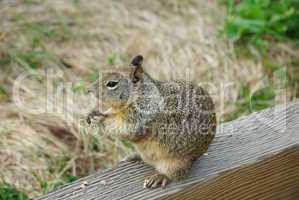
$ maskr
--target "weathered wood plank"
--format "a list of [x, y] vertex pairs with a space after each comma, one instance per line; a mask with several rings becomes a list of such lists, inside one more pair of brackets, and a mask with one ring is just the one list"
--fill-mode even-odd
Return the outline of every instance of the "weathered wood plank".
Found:
[[266, 158], [262, 161], [250, 165], [226, 172], [211, 180], [201, 184], [196, 184], [185, 190], [169, 196], [164, 199], [171, 200], [196, 200], [200, 199], [219, 200], [225, 200], [229, 199], [238, 200], [246, 200], [244, 199], [253, 200], [268, 199], [287, 200], [285, 199], [295, 200], [299, 199], [299, 146], [294, 146], [274, 156]]
[[[126, 200], [153, 199], [208, 199], [242, 199], [278, 199], [284, 197], [284, 199], [293, 199], [297, 197], [299, 185], [299, 157], [299, 101], [297, 101], [286, 105], [282, 105], [257, 113], [239, 119], [232, 122], [222, 124], [218, 128], [216, 137], [213, 143], [210, 147], [206, 155], [202, 156], [194, 165], [189, 177], [185, 180], [180, 182], [173, 182], [164, 189], [159, 188], [154, 190], [144, 189], [143, 184], [144, 177], [152, 172], [152, 168], [148, 166], [140, 164], [133, 164], [121, 162], [116, 169], [109, 169], [81, 179], [72, 184], [66, 186], [45, 196], [40, 198], [40, 200], [92, 199], [111, 200], [122, 199]], [[87, 182], [86, 186], [82, 187], [83, 182]]]

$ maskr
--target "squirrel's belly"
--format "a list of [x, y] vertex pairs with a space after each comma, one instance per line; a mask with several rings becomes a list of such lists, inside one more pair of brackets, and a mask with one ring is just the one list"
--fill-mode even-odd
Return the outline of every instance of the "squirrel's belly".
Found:
[[186, 165], [185, 164], [185, 160], [181, 158], [182, 159], [174, 158], [168, 154], [166, 150], [161, 147], [158, 142], [154, 140], [149, 140], [151, 141], [143, 141], [135, 144], [139, 153], [144, 161], [149, 164], [155, 167], [160, 173], [167, 174], [171, 171], [172, 171], [180, 166]]
[[137, 148], [137, 149], [144, 161], [150, 164], [153, 164], [158, 161], [161, 157], [165, 157], [166, 156], [165, 153], [158, 143], [158, 142], [155, 141], [151, 139], [147, 140], [135, 143], [135, 145]]

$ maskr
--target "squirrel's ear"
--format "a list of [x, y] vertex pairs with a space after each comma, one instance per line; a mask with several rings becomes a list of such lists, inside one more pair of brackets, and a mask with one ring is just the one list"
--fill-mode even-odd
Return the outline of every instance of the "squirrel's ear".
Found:
[[135, 56], [131, 62], [132, 67], [133, 66], [140, 67], [142, 66], [143, 59], [143, 56], [142, 55], [139, 55]]
[[138, 81], [142, 79], [143, 75], [143, 67], [142, 69], [143, 56], [139, 55], [138, 55], [136, 56], [135, 56], [131, 62], [132, 67], [133, 67], [132, 80], [133, 83], [137, 83]]

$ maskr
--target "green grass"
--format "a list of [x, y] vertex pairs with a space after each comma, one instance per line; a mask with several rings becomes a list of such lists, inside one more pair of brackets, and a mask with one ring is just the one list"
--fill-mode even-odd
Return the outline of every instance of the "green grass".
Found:
[[275, 92], [273, 86], [266, 86], [258, 90], [253, 92], [249, 86], [248, 84], [243, 84], [239, 91], [238, 98], [235, 104], [236, 108], [234, 112], [229, 113], [225, 118], [226, 121], [230, 121], [239, 117], [239, 116], [243, 116], [253, 112], [262, 110], [264, 109], [275, 105]]
[[29, 198], [23, 193], [19, 191], [14, 187], [6, 183], [0, 183], [0, 200], [29, 200]]
[[66, 42], [72, 39], [75, 39], [76, 35], [71, 30], [70, 26], [67, 22], [67, 20], [65, 16], [61, 13], [56, 11], [52, 11], [52, 15], [54, 16], [54, 20], [55, 21], [51, 22], [55, 24], [49, 24], [38, 22], [24, 21], [23, 30], [24, 30], [24, 34], [28, 37], [28, 41], [30, 41], [32, 47], [45, 47], [44, 43], [48, 41], [51, 41], [59, 43], [62, 42]]
[[76, 176], [66, 175], [68, 176], [64, 176], [63, 179], [51, 182], [47, 181], [41, 181], [40, 184], [41, 189], [43, 194], [47, 194], [52, 191], [59, 188], [60, 187], [68, 183], [70, 183], [76, 181], [78, 178]]
[[[76, 38], [76, 36], [71, 30], [66, 18], [63, 14], [54, 10], [50, 12], [54, 15], [54, 24], [50, 24], [33, 21], [28, 21], [24, 15], [20, 14], [16, 14], [15, 20], [22, 25], [19, 27], [23, 37], [26, 38], [26, 50], [18, 48], [19, 42], [17, 37], [16, 40], [17, 40], [9, 44], [9, 48], [0, 54], [0, 65], [9, 67], [12, 63], [16, 63], [23, 68], [33, 75], [36, 75], [35, 70], [41, 67], [50, 62], [56, 63], [57, 65], [59, 59], [53, 53], [49, 51], [46, 44], [51, 43], [59, 43], [67, 42], [71, 40]], [[31, 0], [24, 3], [32, 3], [36, 2]]]
[[221, 32], [227, 39], [235, 44], [235, 49], [238, 55], [246, 58], [260, 60], [263, 65], [263, 70], [266, 77], [270, 83], [266, 86], [256, 91], [252, 91], [250, 87], [250, 83], [243, 83], [240, 89], [237, 101], [235, 104], [235, 111], [227, 115], [226, 121], [234, 119], [242, 115], [261, 110], [274, 105], [275, 91], [274, 85], [271, 81], [275, 75], [279, 79], [285, 84], [283, 87], [292, 89], [295, 93], [299, 94], [298, 87], [298, 81], [299, 74], [293, 73], [293, 71], [298, 72], [298, 64], [296, 64], [296, 58], [292, 58], [287, 71], [285, 66], [280, 65], [273, 56], [269, 52], [274, 51], [278, 52], [280, 51], [275, 45], [279, 43], [288, 43], [299, 44], [299, 0], [245, 0], [241, 1], [229, 0], [219, 1], [226, 6], [227, 14], [224, 25]]
[[41, 75], [37, 73], [37, 69], [41, 68], [46, 64], [44, 63], [54, 62], [55, 64], [55, 56], [50, 54], [51, 53], [41, 50], [33, 50], [35, 49], [25, 51], [21, 51], [13, 48], [8, 51], [6, 56], [2, 58], [0, 58], [0, 62], [1, 64], [2, 62], [4, 67], [9, 67], [12, 63], [16, 63], [35, 78], [40, 81], [42, 80]]
[[234, 42], [237, 42], [246, 45], [253, 45], [262, 48], [267, 48], [269, 44], [269, 41], [276, 40], [280, 41], [291, 40], [299, 41], [299, 0], [244, 0], [239, 3], [236, 3], [232, 0], [226, 1], [227, 9], [227, 14], [223, 30], [223, 34], [229, 39]]
[[8, 65], [10, 64], [11, 60], [9, 55], [7, 54], [3, 55], [1, 55], [0, 60], [0, 64], [1, 66]]
[[0, 95], [6, 95], [7, 93], [6, 88], [5, 90], [4, 86], [0, 85]]
[[11, 55], [12, 60], [16, 61], [17, 62], [24, 67], [29, 70], [32, 69], [37, 69], [42, 67], [42, 60], [49, 55], [46, 52], [42, 51], [36, 51], [32, 50], [32, 51], [23, 52], [19, 52], [13, 53]]
[[72, 88], [73, 92], [81, 94], [87, 94], [87, 83], [85, 81], [81, 80], [81, 81], [75, 83]]
[[116, 64], [117, 64], [118, 58], [117, 54], [110, 54], [108, 57], [106, 63], [107, 61], [107, 64], [112, 66]]
[[0, 83], [0, 102], [2, 100], [6, 100], [8, 97], [6, 88], [2, 85]]
[[65, 170], [67, 165], [70, 158], [65, 155], [62, 152], [59, 156], [53, 157], [50, 159], [51, 161], [50, 165], [53, 166], [49, 169], [48, 173], [56, 175], [60, 174], [60, 177], [57, 177], [50, 181], [49, 180], [45, 180], [38, 175], [39, 174], [34, 174], [35, 178], [38, 180], [39, 186], [40, 187], [43, 194], [46, 194], [58, 188], [67, 183], [70, 183], [78, 179], [78, 177], [72, 175], [70, 171], [71, 170]]

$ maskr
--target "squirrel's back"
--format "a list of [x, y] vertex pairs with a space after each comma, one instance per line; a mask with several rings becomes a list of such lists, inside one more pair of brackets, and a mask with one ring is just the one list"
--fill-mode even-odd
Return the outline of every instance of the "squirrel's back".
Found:
[[131, 123], [138, 124], [146, 131], [151, 138], [159, 143], [169, 154], [173, 154], [173, 156], [180, 156], [188, 155], [196, 158], [207, 150], [208, 145], [213, 139], [216, 127], [216, 118], [213, 101], [207, 92], [203, 88], [187, 82], [185, 81], [169, 81], [165, 82], [153, 80], [147, 81], [145, 77], [145, 85], [142, 91], [143, 95], [139, 95], [134, 105], [134, 111], [131, 116]]

